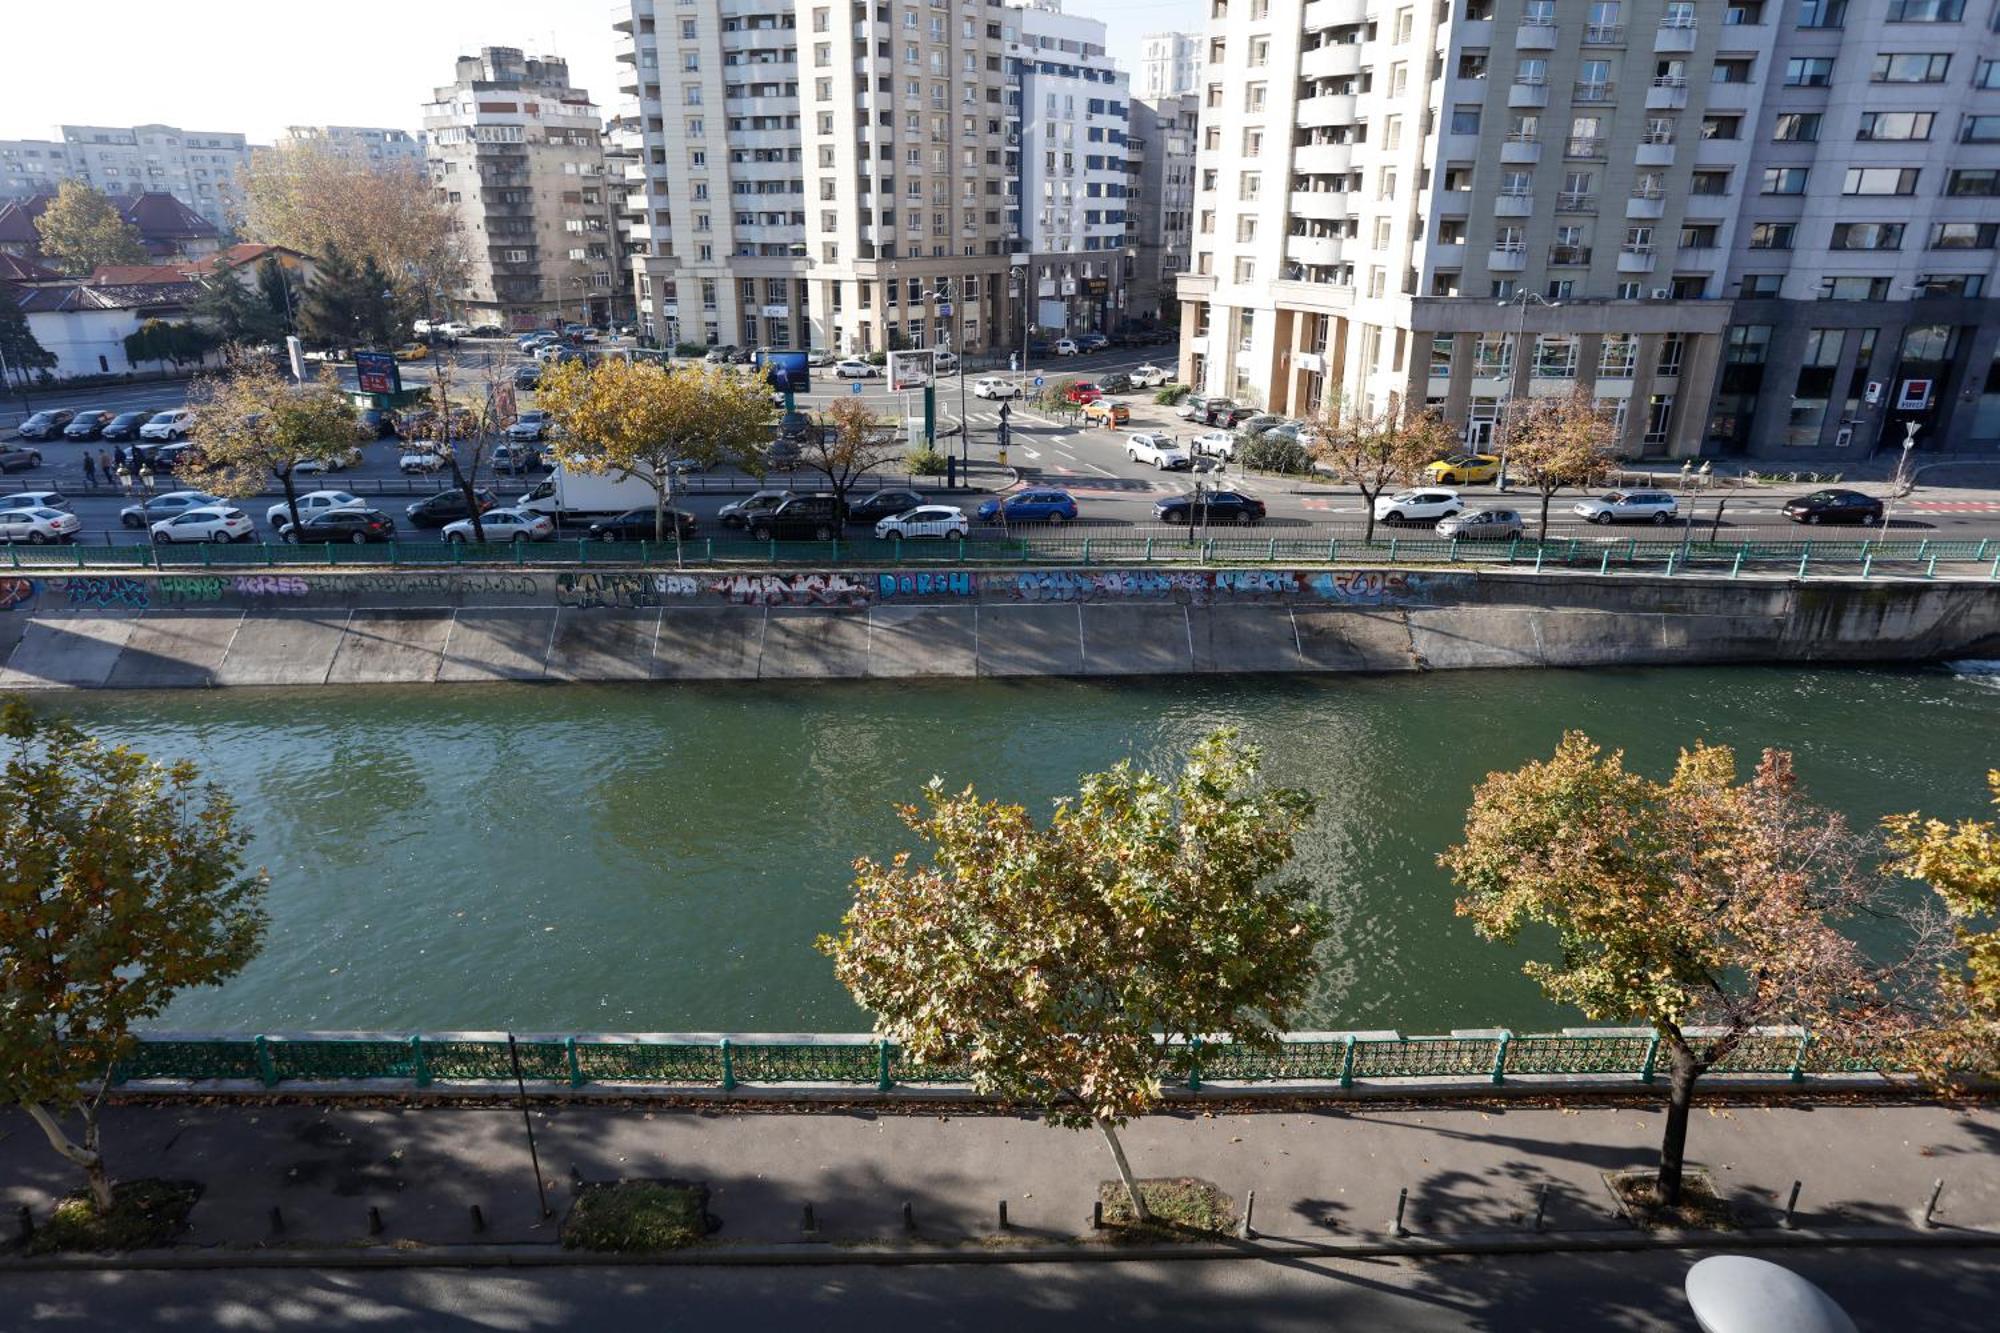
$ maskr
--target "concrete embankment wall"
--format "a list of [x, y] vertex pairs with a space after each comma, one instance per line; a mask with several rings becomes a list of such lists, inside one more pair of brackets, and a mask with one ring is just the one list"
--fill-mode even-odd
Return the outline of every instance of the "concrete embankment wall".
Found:
[[0, 578], [0, 688], [137, 688], [548, 680], [556, 681], [1134, 675], [1192, 673], [1404, 671], [1485, 667], [1928, 660], [2000, 655], [2000, 585], [1979, 581], [1721, 579], [1459, 570], [946, 569], [930, 572], [396, 571]]

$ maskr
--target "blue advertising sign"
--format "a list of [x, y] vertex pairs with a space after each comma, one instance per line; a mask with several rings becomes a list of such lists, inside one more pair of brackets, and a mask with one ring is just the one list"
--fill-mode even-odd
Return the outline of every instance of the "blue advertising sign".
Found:
[[400, 367], [394, 355], [377, 352], [356, 352], [355, 357], [358, 387], [363, 392], [378, 394], [396, 394], [401, 392]]
[[772, 387], [780, 392], [789, 391], [795, 394], [808, 393], [811, 389], [808, 353], [779, 351], [759, 354], [759, 365], [769, 372]]
[[856, 396], [863, 394], [863, 384], [857, 380], [851, 387], [851, 393]]

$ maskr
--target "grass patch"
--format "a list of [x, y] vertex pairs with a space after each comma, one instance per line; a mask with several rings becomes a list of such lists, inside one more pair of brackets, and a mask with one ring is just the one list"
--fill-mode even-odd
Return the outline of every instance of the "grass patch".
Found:
[[706, 1209], [708, 1194], [706, 1186], [659, 1180], [629, 1180], [614, 1182], [587, 1183], [579, 1187], [577, 1197], [562, 1225], [561, 1242], [564, 1248], [609, 1252], [646, 1252], [679, 1249], [700, 1243], [714, 1227]]
[[1112, 1239], [1149, 1241], [1200, 1240], [1236, 1234], [1236, 1217], [1231, 1198], [1210, 1182], [1186, 1177], [1141, 1180], [1138, 1187], [1153, 1217], [1144, 1223], [1137, 1219], [1122, 1183], [1115, 1181], [1100, 1182], [1099, 1194], [1105, 1231]]
[[1734, 1209], [1717, 1191], [1713, 1181], [1704, 1171], [1685, 1170], [1683, 1176], [1680, 1203], [1672, 1206], [1662, 1205], [1655, 1193], [1656, 1174], [1650, 1170], [1607, 1173], [1605, 1179], [1626, 1215], [1639, 1227], [1650, 1230], [1735, 1230], [1737, 1223]]
[[107, 1213], [98, 1213], [86, 1189], [60, 1199], [51, 1218], [36, 1228], [25, 1249], [30, 1255], [69, 1251], [119, 1251], [165, 1247], [186, 1229], [188, 1215], [204, 1189], [196, 1182], [147, 1179], [116, 1184], [113, 1188], [113, 1206]]

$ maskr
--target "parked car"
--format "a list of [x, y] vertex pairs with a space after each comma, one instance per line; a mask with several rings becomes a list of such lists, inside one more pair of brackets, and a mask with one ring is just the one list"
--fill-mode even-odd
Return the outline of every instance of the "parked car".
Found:
[[1465, 511], [1440, 520], [1435, 526], [1438, 536], [1463, 540], [1515, 540], [1525, 533], [1525, 522], [1518, 511], [1504, 508]]
[[417, 362], [432, 357], [432, 348], [427, 344], [418, 340], [399, 346], [392, 354], [397, 360], [405, 362]]
[[[480, 525], [488, 542], [506, 541], [517, 542], [550, 540], [555, 535], [555, 522], [547, 516], [527, 510], [508, 508], [494, 508], [481, 514]], [[470, 518], [463, 518], [445, 525], [441, 533], [445, 540], [451, 542], [468, 542], [476, 539]]]
[[49, 409], [36, 412], [21, 422], [16, 433], [23, 439], [42, 441], [53, 439], [63, 431], [73, 418], [74, 413], [66, 409]]
[[818, 369], [827, 368], [833, 366], [839, 358], [835, 353], [822, 349], [809, 350], [807, 363], [809, 368]]
[[[420, 529], [438, 529], [451, 522], [468, 517], [470, 511], [462, 490], [455, 488], [439, 492], [406, 506], [405, 512], [412, 525]], [[473, 492], [481, 514], [497, 506], [497, 499], [490, 490], [480, 489]]]
[[126, 441], [138, 438], [140, 430], [156, 413], [152, 408], [119, 413], [106, 423], [100, 432], [100, 438], [110, 441]]
[[1209, 398], [1204, 405], [1198, 418], [1204, 425], [1232, 428], [1256, 415], [1252, 409], [1225, 398]]
[[[298, 514], [302, 520], [313, 513], [335, 509], [359, 509], [368, 507], [360, 498], [348, 492], [337, 490], [316, 490], [297, 497]], [[291, 522], [291, 511], [288, 505], [281, 501], [267, 508], [266, 525], [275, 530], [282, 524]]]
[[1297, 425], [1278, 415], [1266, 413], [1258, 413], [1250, 416], [1235, 424], [1234, 428], [1246, 438], [1285, 427]]
[[875, 524], [875, 536], [880, 539], [938, 539], [959, 540], [968, 536], [970, 523], [961, 508], [943, 505], [922, 505], [898, 514], [883, 518]]
[[513, 382], [517, 391], [533, 391], [539, 388], [541, 367], [535, 364], [529, 364], [515, 368]]
[[1232, 459], [1236, 450], [1238, 437], [1229, 431], [1207, 431], [1193, 437], [1191, 444], [1194, 454], [1213, 457], [1226, 461]]
[[10, 545], [23, 542], [36, 545], [71, 541], [82, 527], [81, 519], [73, 513], [49, 508], [32, 508], [0, 512], [0, 540]]
[[1116, 372], [1103, 376], [1098, 382], [1100, 389], [1107, 394], [1132, 392], [1134, 385], [1130, 376], [1122, 372]]
[[432, 325], [430, 331], [433, 335], [453, 339], [470, 336], [473, 331], [471, 326], [461, 321], [452, 320]]
[[62, 493], [54, 491], [29, 491], [0, 495], [0, 512], [46, 508], [66, 510], [71, 509], [71, 502]]
[[1174, 409], [1177, 416], [1184, 420], [1205, 422], [1205, 413], [1207, 405], [1210, 400], [1207, 395], [1191, 393], [1184, 396]]
[[880, 520], [910, 511], [925, 503], [924, 497], [919, 492], [909, 489], [889, 489], [877, 491], [849, 505], [846, 521], [851, 524], [875, 524]]
[[718, 511], [717, 518], [722, 525], [728, 527], [747, 527], [752, 518], [768, 512], [794, 493], [789, 489], [777, 488], [756, 491], [742, 500], [724, 504]]
[[1061, 338], [1054, 343], [1053, 355], [1060, 357], [1074, 356], [1081, 354], [1082, 349], [1076, 340], [1069, 338]]
[[1096, 383], [1089, 381], [1079, 381], [1069, 385], [1064, 394], [1064, 401], [1074, 405], [1086, 405], [1095, 401], [1103, 396], [1103, 392]]
[[277, 533], [283, 541], [295, 543], [346, 542], [356, 544], [392, 541], [395, 535], [394, 523], [388, 515], [377, 509], [352, 509], [348, 510], [325, 510], [301, 517], [301, 522], [296, 527], [287, 520], [278, 526]]
[[[589, 528], [589, 537], [602, 541], [634, 540], [643, 541], [653, 540], [657, 530], [655, 508], [649, 505], [632, 509], [611, 518], [592, 523]], [[664, 529], [670, 538], [676, 534], [683, 539], [695, 537], [698, 527], [696, 516], [686, 511], [672, 510]]]
[[122, 527], [135, 530], [147, 529], [151, 523], [183, 513], [190, 509], [228, 504], [227, 499], [200, 490], [182, 490], [150, 496], [136, 504], [122, 508], [119, 516]]
[[334, 452], [323, 458], [312, 458], [302, 459], [295, 463], [293, 470], [295, 476], [317, 475], [330, 472], [338, 472], [361, 463], [364, 456], [359, 448], [351, 448]]
[[1599, 497], [1579, 501], [1572, 506], [1572, 512], [1594, 523], [1605, 524], [1616, 522], [1648, 522], [1658, 525], [1666, 524], [1677, 517], [1677, 501], [1668, 492], [1643, 490], [1616, 490]]
[[487, 323], [472, 326], [467, 336], [475, 338], [501, 338], [506, 336], [506, 330], [500, 325]]
[[1130, 409], [1124, 404], [1101, 399], [1085, 405], [1082, 409], [1081, 416], [1084, 423], [1113, 429], [1124, 426], [1130, 419]]
[[978, 507], [977, 514], [982, 521], [997, 521], [1005, 524], [1040, 521], [1059, 523], [1078, 517], [1078, 504], [1069, 493], [1060, 489], [1036, 488], [986, 500]]
[[1447, 486], [1473, 484], [1494, 480], [1499, 475], [1500, 461], [1497, 456], [1487, 454], [1457, 453], [1428, 464], [1423, 470], [1425, 480], [1431, 484]]
[[1203, 491], [1199, 496], [1188, 494], [1155, 501], [1155, 514], [1158, 521], [1169, 524], [1208, 523], [1238, 523], [1248, 525], [1262, 522], [1266, 516], [1266, 506], [1262, 500], [1233, 490]]
[[142, 462], [148, 472], [156, 476], [172, 474], [187, 459], [195, 453], [195, 446], [185, 443], [154, 446], [135, 445], [141, 452]]
[[1125, 451], [1129, 461], [1150, 465], [1159, 470], [1184, 470], [1192, 467], [1192, 454], [1171, 437], [1150, 433], [1136, 433], [1129, 436]]
[[822, 492], [792, 496], [766, 512], [752, 516], [747, 525], [752, 536], [760, 540], [828, 540], [838, 536], [845, 517], [844, 507], [834, 494]]
[[507, 429], [507, 438], [517, 441], [540, 441], [546, 439], [550, 423], [549, 413], [541, 410], [530, 410], [521, 413]]
[[99, 437], [105, 427], [115, 416], [112, 412], [100, 409], [92, 409], [77, 413], [62, 431], [64, 438], [74, 441], [84, 441]]
[[1833, 523], [1880, 524], [1884, 516], [1883, 501], [1849, 489], [1824, 489], [1787, 502], [1782, 510], [1786, 517], [1797, 523], [1812, 524]]
[[42, 455], [38, 450], [12, 445], [0, 445], [0, 473], [38, 469], [42, 464]]
[[173, 518], [155, 522], [151, 526], [152, 542], [162, 545], [195, 542], [223, 543], [254, 540], [254, 524], [248, 515], [235, 506], [219, 505], [193, 508]]
[[[795, 470], [803, 460], [802, 448], [798, 439], [791, 435], [781, 434], [764, 447], [764, 459], [767, 469], [788, 472]], [[694, 460], [676, 460], [691, 463]]]
[[189, 408], [177, 408], [163, 411], [153, 416], [139, 431], [139, 436], [142, 440], [168, 442], [181, 440], [191, 431], [196, 415]]
[[709, 364], [728, 364], [737, 350], [734, 345], [709, 347], [702, 359]]
[[1463, 512], [1467, 506], [1455, 490], [1432, 488], [1415, 488], [1376, 497], [1373, 506], [1375, 520], [1395, 523], [1424, 521], [1433, 522]]
[[428, 474], [444, 470], [450, 463], [449, 446], [428, 440], [413, 441], [410, 448], [399, 457], [398, 464], [399, 470], [408, 475]]
[[865, 360], [858, 358], [848, 358], [835, 363], [834, 368], [837, 379], [864, 379], [880, 377], [881, 372], [880, 368]]
[[1135, 388], [1158, 388], [1170, 382], [1173, 377], [1170, 371], [1149, 363], [1141, 365], [1129, 374], [1131, 381]]
[[933, 353], [933, 371], [938, 374], [951, 374], [957, 369], [959, 362], [957, 355], [947, 350], [938, 350]]
[[1018, 382], [1012, 379], [995, 376], [989, 376], [977, 380], [972, 387], [973, 396], [984, 399], [995, 400], [1004, 400], [1018, 397], [1021, 391]]
[[1033, 338], [1029, 342], [1027, 351], [1030, 358], [1048, 357], [1051, 353], [1051, 344], [1046, 338]]
[[489, 459], [494, 472], [512, 475], [520, 475], [547, 464], [542, 448], [536, 445], [509, 442], [495, 446]]
[[517, 350], [523, 353], [531, 352], [535, 348], [548, 342], [558, 340], [560, 336], [550, 331], [543, 330], [524, 333], [516, 338]]

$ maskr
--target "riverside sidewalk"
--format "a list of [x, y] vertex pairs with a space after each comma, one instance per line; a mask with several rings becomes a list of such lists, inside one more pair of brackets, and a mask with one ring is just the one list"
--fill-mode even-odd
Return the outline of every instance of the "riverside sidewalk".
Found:
[[[328, 1251], [366, 1246], [554, 1246], [576, 1182], [652, 1176], [708, 1184], [719, 1246], [966, 1244], [992, 1237], [1003, 1199], [1017, 1241], [1067, 1242], [1086, 1237], [1097, 1184], [1114, 1174], [1101, 1139], [1007, 1116], [894, 1114], [862, 1106], [818, 1113], [538, 1105], [531, 1111], [553, 1219], [541, 1219], [520, 1110], [488, 1107], [365, 1108], [181, 1103], [107, 1108], [104, 1140], [115, 1176], [191, 1179], [205, 1184], [184, 1246]], [[1256, 1233], [1275, 1242], [1336, 1243], [1383, 1236], [1404, 1188], [1409, 1189], [1404, 1224], [1418, 1241], [1531, 1236], [1537, 1192], [1546, 1185], [1546, 1239], [1589, 1246], [1629, 1232], [1602, 1174], [1652, 1164], [1662, 1127], [1658, 1107], [1443, 1106], [1394, 1109], [1362, 1105], [1309, 1113], [1216, 1114], [1178, 1109], [1133, 1123], [1124, 1138], [1140, 1176], [1200, 1176], [1242, 1201], [1254, 1189]], [[1690, 1135], [1690, 1164], [1706, 1167], [1751, 1231], [1774, 1227], [1793, 1180], [1802, 1181], [1797, 1224], [1813, 1231], [1876, 1229], [1977, 1240], [1972, 1231], [2000, 1232], [2000, 1107], [1734, 1104], [1697, 1107]], [[24, 1115], [0, 1116], [0, 1200], [8, 1218], [24, 1203], [40, 1216], [79, 1181]], [[1937, 1179], [1945, 1181], [1932, 1233], [1913, 1226]], [[816, 1213], [817, 1237], [802, 1234], [805, 1205]], [[370, 1234], [369, 1209], [379, 1209], [381, 1233]], [[482, 1211], [486, 1229], [474, 1231], [471, 1206]]]

